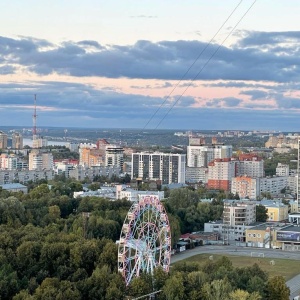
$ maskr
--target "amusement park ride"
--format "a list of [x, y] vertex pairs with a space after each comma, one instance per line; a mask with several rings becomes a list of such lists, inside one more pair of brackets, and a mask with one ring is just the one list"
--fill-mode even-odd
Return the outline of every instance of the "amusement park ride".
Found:
[[155, 268], [160, 267], [167, 272], [169, 271], [171, 252], [171, 238], [169, 221], [165, 210], [158, 197], [153, 195], [143, 195], [138, 202], [134, 203], [129, 210], [123, 224], [120, 236], [118, 252], [118, 269], [128, 286], [132, 279], [139, 276], [143, 273], [148, 273], [152, 274]]

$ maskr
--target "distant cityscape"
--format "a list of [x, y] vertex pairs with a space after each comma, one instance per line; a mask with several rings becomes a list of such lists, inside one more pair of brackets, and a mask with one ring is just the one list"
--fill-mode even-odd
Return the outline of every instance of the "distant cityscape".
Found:
[[[196, 245], [217, 244], [225, 245], [232, 244], [245, 247], [280, 249], [290, 251], [300, 251], [299, 161], [300, 141], [298, 133], [288, 133], [248, 131], [209, 131], [203, 132], [181, 131], [158, 131], [154, 133], [134, 130], [87, 130], [47, 129], [36, 131], [3, 128], [0, 132], [0, 189], [9, 191], [27, 194], [32, 183], [52, 182], [62, 180], [78, 181], [82, 183], [82, 190], [73, 192], [73, 199], [78, 199], [98, 197], [112, 201], [124, 199], [136, 204], [146, 197], [154, 197], [163, 201], [167, 200], [171, 190], [189, 189], [206, 191], [200, 200], [198, 205], [212, 205], [218, 194], [222, 195], [222, 211], [218, 218], [204, 220], [196, 227], [203, 226], [203, 231], [184, 232], [173, 243], [174, 249], [169, 242], [166, 269], [170, 262], [171, 253], [187, 251]], [[118, 270], [125, 279], [126, 261], [118, 259]], [[128, 246], [120, 237], [118, 258]], [[124, 237], [129, 225], [124, 223], [122, 230]], [[160, 145], [157, 141], [163, 141]]]

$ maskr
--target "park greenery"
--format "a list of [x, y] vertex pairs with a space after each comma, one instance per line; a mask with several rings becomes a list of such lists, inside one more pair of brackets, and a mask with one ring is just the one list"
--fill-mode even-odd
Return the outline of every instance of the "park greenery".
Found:
[[[284, 299], [288, 291], [282, 278], [271, 278], [256, 265], [250, 268], [234, 268], [229, 260], [225, 258], [215, 262], [208, 261], [204, 266], [187, 263], [175, 265], [169, 274], [157, 268], [152, 276], [143, 274], [126, 287], [123, 279], [117, 269], [117, 243], [123, 222], [131, 203], [125, 199], [112, 201], [108, 199], [95, 197], [73, 198], [73, 192], [82, 190], [82, 183], [71, 179], [58, 178], [49, 183], [44, 180], [29, 184], [29, 194], [15, 193], [0, 189], [0, 299], [28, 300], [46, 299], [125, 299], [125, 297], [138, 297], [154, 290], [162, 290], [155, 296], [159, 299]], [[221, 218], [223, 208], [222, 199], [235, 196], [221, 192], [213, 193], [203, 189], [196, 190], [186, 188], [167, 191], [168, 197], [164, 202], [170, 221], [173, 246], [182, 232], [189, 232], [203, 229], [204, 222]], [[214, 199], [210, 202], [200, 202], [204, 196]], [[92, 188], [98, 188], [97, 184], [93, 183]]]

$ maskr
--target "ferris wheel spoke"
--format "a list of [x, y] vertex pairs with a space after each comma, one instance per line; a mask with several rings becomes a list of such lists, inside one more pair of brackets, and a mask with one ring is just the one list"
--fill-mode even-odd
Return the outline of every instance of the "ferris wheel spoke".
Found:
[[133, 278], [139, 276], [141, 272], [152, 273], [157, 266], [162, 266], [166, 272], [168, 271], [170, 262], [170, 229], [166, 213], [164, 208], [160, 202], [157, 196], [146, 195], [141, 197], [138, 203], [134, 203], [130, 209], [125, 219], [120, 236], [120, 241], [119, 245], [118, 258], [119, 269], [125, 279], [127, 286]]
[[131, 281], [132, 277], [136, 275], [139, 276], [140, 272], [141, 270], [142, 272], [142, 259], [141, 255], [138, 255], [135, 261], [133, 268], [130, 270], [129, 275], [129, 281]]

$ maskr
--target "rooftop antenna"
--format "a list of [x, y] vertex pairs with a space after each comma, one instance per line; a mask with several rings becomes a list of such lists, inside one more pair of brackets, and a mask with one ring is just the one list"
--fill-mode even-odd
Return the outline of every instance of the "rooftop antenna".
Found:
[[36, 105], [36, 94], [34, 94], [34, 107], [33, 122], [33, 140], [37, 139], [36, 138], [37, 133], [36, 122], [37, 118]]

